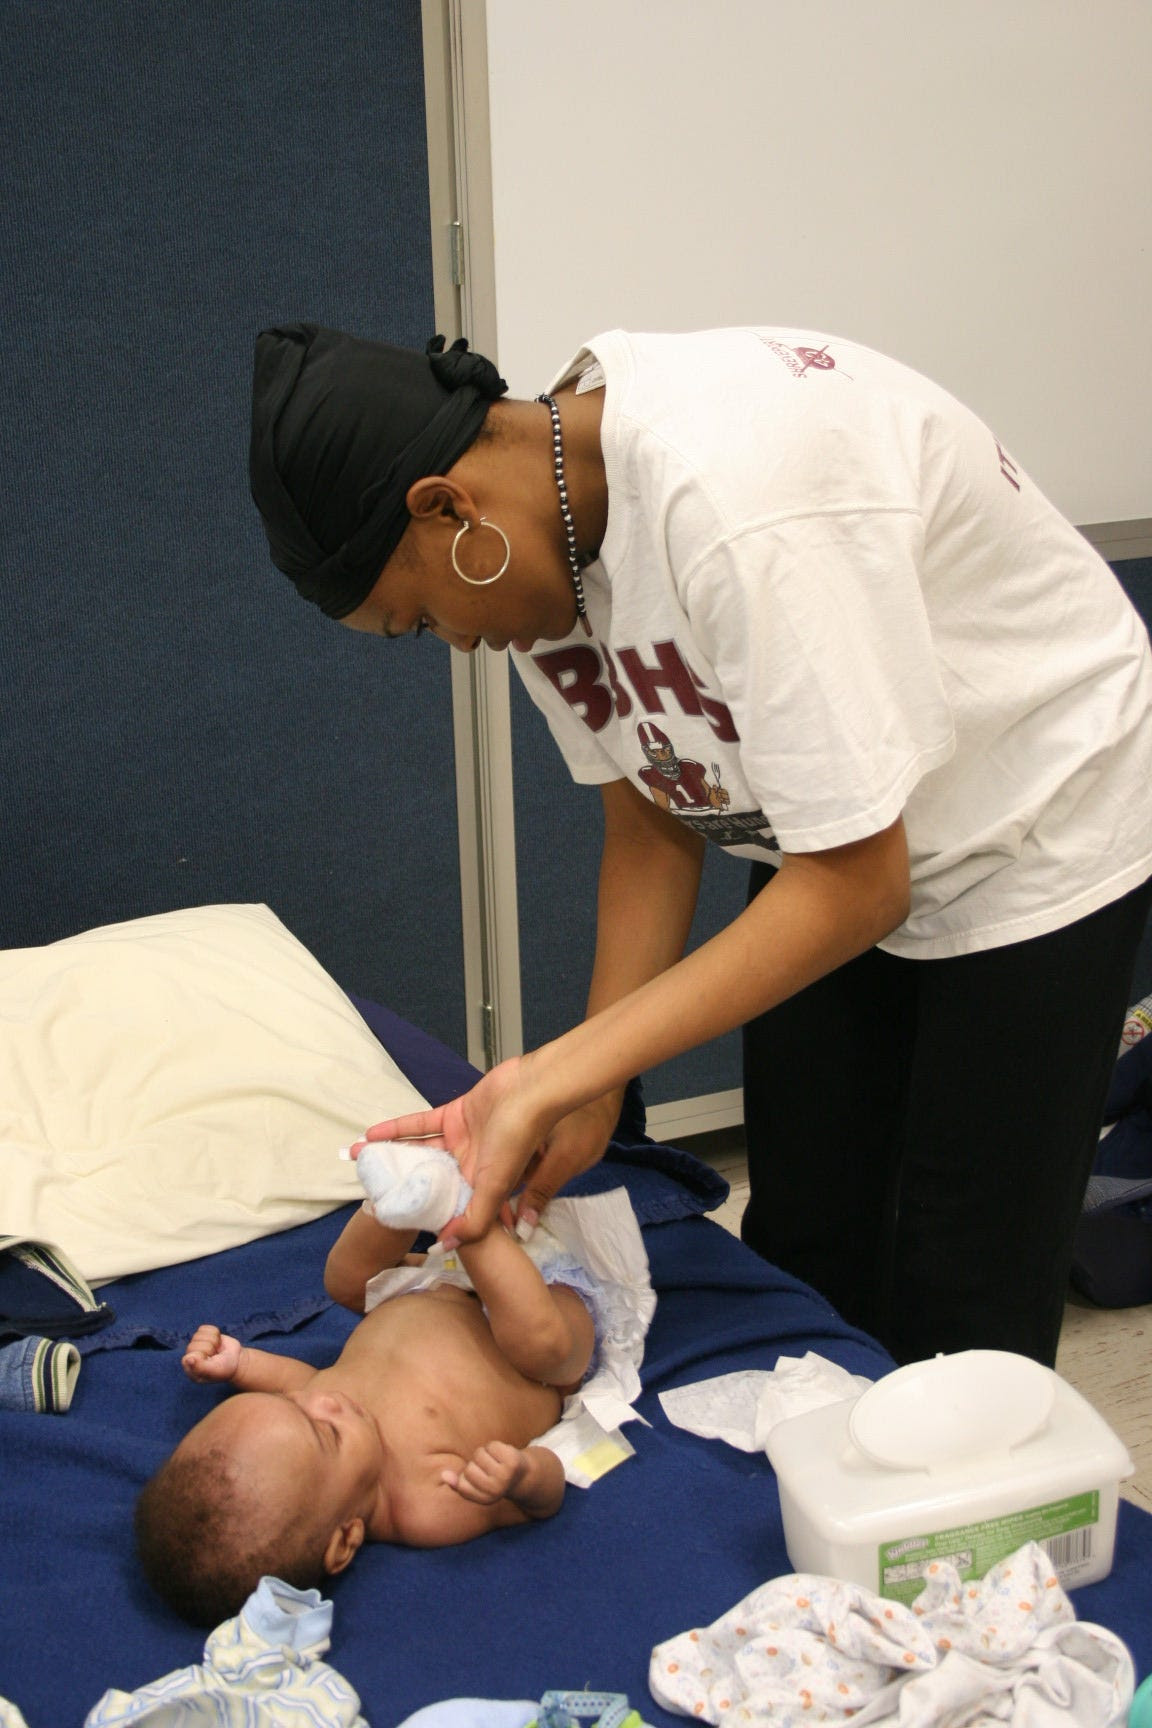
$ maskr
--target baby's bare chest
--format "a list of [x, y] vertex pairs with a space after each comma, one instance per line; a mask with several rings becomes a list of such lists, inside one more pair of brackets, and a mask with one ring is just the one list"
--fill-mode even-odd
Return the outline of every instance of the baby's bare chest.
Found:
[[375, 1416], [385, 1440], [412, 1459], [415, 1467], [422, 1456], [432, 1462], [446, 1454], [469, 1456], [477, 1447], [497, 1438], [522, 1447], [558, 1419], [561, 1401], [556, 1390], [527, 1379], [506, 1360], [493, 1339], [479, 1302], [468, 1293], [450, 1288], [399, 1297], [371, 1311], [352, 1334], [332, 1375]]

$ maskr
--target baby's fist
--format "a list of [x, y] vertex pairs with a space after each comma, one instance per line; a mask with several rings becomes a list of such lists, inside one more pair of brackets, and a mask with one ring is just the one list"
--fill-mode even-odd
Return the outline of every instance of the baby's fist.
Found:
[[524, 1454], [520, 1449], [503, 1441], [494, 1441], [478, 1448], [473, 1456], [450, 1484], [463, 1497], [477, 1504], [488, 1505], [494, 1504], [512, 1492], [522, 1477], [525, 1466]]
[[189, 1341], [182, 1359], [182, 1366], [190, 1378], [197, 1382], [227, 1382], [234, 1378], [239, 1368], [243, 1347], [236, 1339], [223, 1333], [215, 1325], [201, 1325]]

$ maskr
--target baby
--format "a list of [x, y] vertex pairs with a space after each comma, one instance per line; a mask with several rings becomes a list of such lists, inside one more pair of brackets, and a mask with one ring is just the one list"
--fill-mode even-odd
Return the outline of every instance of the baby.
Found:
[[[141, 1493], [136, 1510], [137, 1546], [149, 1580], [180, 1614], [211, 1626], [237, 1613], [264, 1573], [305, 1588], [345, 1569], [366, 1539], [432, 1547], [464, 1542], [495, 1528], [550, 1517], [562, 1504], [564, 1468], [554, 1452], [528, 1443], [558, 1421], [564, 1397], [577, 1388], [589, 1368], [595, 1345], [594, 1323], [586, 1298], [564, 1282], [549, 1284], [520, 1244], [498, 1223], [481, 1240], [455, 1249], [475, 1291], [446, 1283], [381, 1302], [354, 1329], [336, 1361], [323, 1369], [241, 1344], [210, 1324], [199, 1327], [187, 1346], [182, 1365], [193, 1381], [231, 1385], [238, 1395], [219, 1404], [188, 1434]], [[367, 1281], [387, 1268], [441, 1259], [410, 1254], [418, 1231], [385, 1226], [363, 1210], [354, 1215], [328, 1256], [324, 1286], [335, 1301], [363, 1314]]]

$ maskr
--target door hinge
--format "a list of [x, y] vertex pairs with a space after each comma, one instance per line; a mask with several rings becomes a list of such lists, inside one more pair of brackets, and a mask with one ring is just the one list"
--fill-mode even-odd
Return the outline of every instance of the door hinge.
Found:
[[456, 220], [449, 224], [451, 265], [451, 278], [454, 286], [462, 286], [464, 281], [464, 254], [462, 221]]

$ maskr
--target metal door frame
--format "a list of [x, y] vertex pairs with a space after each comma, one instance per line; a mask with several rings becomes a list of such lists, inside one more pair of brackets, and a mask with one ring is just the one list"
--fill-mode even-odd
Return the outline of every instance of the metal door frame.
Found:
[[[453, 655], [452, 680], [468, 1050], [469, 1060], [482, 1069], [524, 1050], [508, 658], [483, 648], [470, 656]], [[451, 338], [463, 334], [480, 351], [496, 358], [497, 342], [485, 0], [422, 0], [435, 308], [438, 328]], [[650, 1132], [670, 1138], [725, 1128], [742, 1121], [742, 1094], [737, 1088], [651, 1107], [648, 1114]]]
[[[482, 647], [470, 656], [451, 655], [468, 1058], [484, 1069], [523, 1050], [508, 658]], [[437, 329], [451, 339], [463, 334], [478, 351], [494, 355], [496, 335], [485, 20], [483, 5], [473, 0], [422, 0], [434, 295]]]

